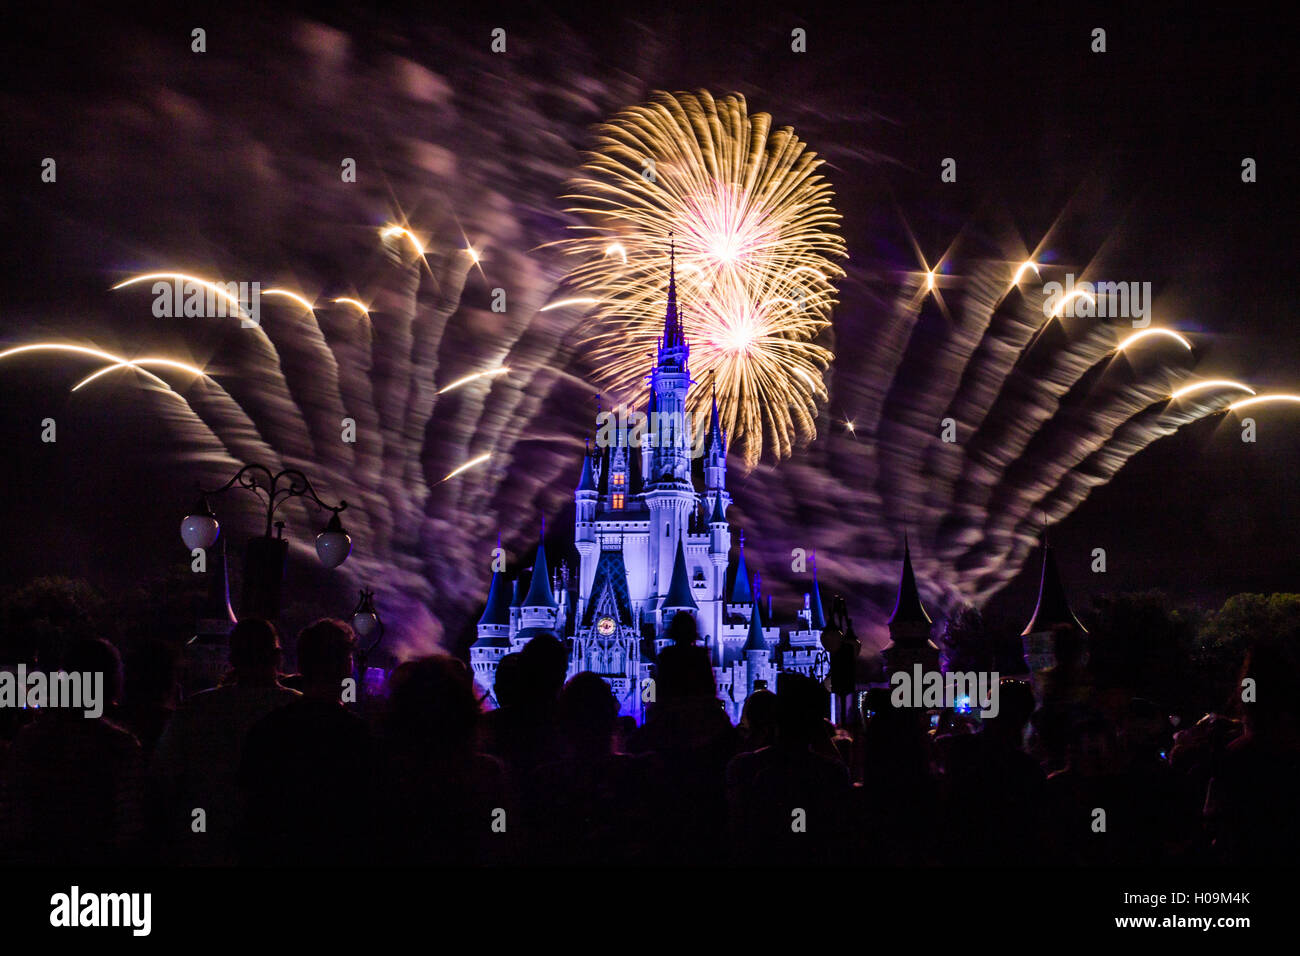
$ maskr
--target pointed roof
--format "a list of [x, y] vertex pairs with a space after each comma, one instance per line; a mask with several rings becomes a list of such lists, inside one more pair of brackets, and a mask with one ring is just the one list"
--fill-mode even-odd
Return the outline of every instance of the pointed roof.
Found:
[[710, 420], [706, 437], [706, 448], [714, 448], [715, 442], [720, 451], [725, 451], [725, 434], [721, 427], [718, 408], [716, 400], [716, 384], [712, 390]]
[[742, 529], [740, 536], [740, 548], [738, 564], [732, 590], [730, 603], [735, 604], [751, 603], [754, 599], [753, 592], [750, 587], [749, 577], [744, 554], [744, 533]]
[[905, 536], [905, 552], [896, 605], [888, 621], [890, 625], [897, 623], [914, 623], [930, 625], [932, 622], [921, 601], [910, 557], [910, 549]]
[[[509, 625], [512, 591], [510, 583], [501, 571], [494, 571], [491, 580], [489, 592], [484, 612], [478, 622], [479, 625]], [[497, 537], [497, 549], [501, 547], [500, 535]]]
[[598, 613], [602, 613], [612, 604], [619, 622], [628, 627], [633, 625], [632, 603], [627, 580], [627, 573], [621, 550], [604, 550], [600, 554], [590, 593], [590, 598], [580, 625], [587, 628], [597, 619]]
[[529, 590], [521, 606], [528, 607], [538, 607], [559, 608], [551, 589], [544, 545], [544, 523], [543, 525], [542, 538], [539, 542], [537, 558], [533, 570]]
[[587, 449], [584, 454], [582, 470], [576, 491], [581, 492], [596, 492], [597, 490], [592, 468], [591, 463], [590, 443], [588, 440], [587, 445]]
[[1050, 631], [1062, 626], [1066, 626], [1087, 633], [1070, 608], [1052, 547], [1043, 542], [1043, 560], [1037, 604], [1030, 620], [1021, 635]]
[[818, 582], [815, 550], [812, 557], [813, 584], [810, 599], [810, 625], [812, 629], [823, 630], [827, 627]]
[[669, 589], [660, 605], [661, 609], [699, 609], [691, 593], [690, 583], [687, 570], [682, 541], [679, 538]]
[[670, 237], [670, 277], [667, 298], [667, 304], [663, 337], [660, 348], [668, 349], [683, 347], [685, 343], [684, 330], [682, 326], [677, 300], [675, 282], [675, 243]]
[[756, 595], [753, 600], [747, 638], [743, 648], [744, 651], [760, 650], [764, 651], [768, 650], [767, 644], [762, 632], [762, 625], [760, 609]]
[[722, 495], [718, 494], [714, 500], [714, 504], [709, 521], [710, 524], [722, 523], [726, 522], [725, 514], [722, 502]]

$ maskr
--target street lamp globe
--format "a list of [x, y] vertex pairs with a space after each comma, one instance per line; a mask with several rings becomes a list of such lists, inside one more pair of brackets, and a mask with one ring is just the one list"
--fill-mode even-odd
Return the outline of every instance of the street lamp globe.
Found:
[[350, 536], [345, 533], [337, 512], [332, 515], [327, 527], [316, 537], [316, 550], [321, 564], [328, 569], [338, 568], [350, 554], [352, 544]]
[[206, 497], [201, 497], [192, 512], [183, 519], [180, 530], [181, 536], [186, 546], [192, 551], [196, 549], [207, 549], [215, 543], [219, 535], [220, 527], [207, 502]]

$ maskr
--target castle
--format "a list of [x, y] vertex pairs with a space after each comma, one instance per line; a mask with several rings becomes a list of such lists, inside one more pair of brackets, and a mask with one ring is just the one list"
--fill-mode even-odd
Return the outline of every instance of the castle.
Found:
[[650, 375], [649, 405], [643, 416], [598, 414], [595, 450], [589, 441], [575, 492], [574, 546], [580, 558], [575, 581], [565, 568], [553, 574], [541, 543], [525, 589], [524, 575], [511, 583], [503, 572], [495, 571], [470, 655], [474, 676], [483, 689], [491, 691], [500, 659], [542, 632], [571, 639], [570, 675], [583, 671], [599, 673], [611, 684], [623, 714], [643, 719], [645, 688], [656, 655], [668, 642], [666, 631], [675, 614], [690, 614], [712, 659], [720, 696], [733, 720], [738, 719], [745, 698], [764, 681], [774, 688], [777, 669], [824, 676], [825, 656], [819, 641], [826, 624], [813, 561], [811, 589], [793, 627], [784, 630], [773, 622], [770, 596], [765, 610], [758, 575], [751, 576], [745, 560], [743, 531], [733, 569], [733, 531], [726, 515], [732, 498], [727, 489], [727, 439], [714, 398], [702, 443], [693, 429], [687, 402], [690, 386], [689, 353], [671, 265], [664, 327]]
[[[827, 625], [813, 559], [811, 585], [795, 621], [784, 629], [774, 622], [770, 595], [764, 609], [759, 574], [749, 575], [742, 531], [734, 567], [731, 559], [733, 532], [728, 518], [727, 441], [714, 398], [703, 436], [694, 433], [688, 407], [690, 351], [676, 297], [675, 279], [671, 263], [665, 319], [652, 370], [647, 413], [618, 416], [598, 412], [595, 451], [589, 440], [575, 491], [574, 547], [580, 558], [575, 580], [564, 563], [553, 573], [545, 551], [543, 531], [533, 568], [513, 581], [496, 569], [469, 657], [476, 682], [491, 695], [501, 659], [541, 633], [569, 639], [569, 676], [588, 670], [607, 679], [625, 715], [644, 720], [656, 655], [668, 644], [667, 630], [675, 614], [690, 614], [711, 657], [719, 695], [730, 718], [738, 722], [745, 699], [758, 687], [775, 687], [777, 673], [788, 670], [824, 679], [830, 662], [820, 640]], [[869, 683], [918, 664], [935, 671], [941, 664], [914, 575], [909, 550], [905, 547], [897, 600], [888, 622], [891, 641]], [[1038, 607], [1022, 638], [1029, 670], [1035, 675], [1053, 663], [1053, 633], [1063, 626], [1082, 628], [1069, 610], [1050, 550], [1045, 549]]]

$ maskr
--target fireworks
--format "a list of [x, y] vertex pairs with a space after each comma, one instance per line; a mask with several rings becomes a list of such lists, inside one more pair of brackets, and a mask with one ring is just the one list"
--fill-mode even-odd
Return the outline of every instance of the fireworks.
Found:
[[470, 374], [458, 379], [438, 390], [437, 394], [442, 395], [475, 381], [482, 379], [495, 377], [509, 372], [509, 367], [501, 367], [482, 372]]
[[[598, 129], [599, 142], [565, 197], [583, 220], [578, 237], [564, 242], [565, 251], [579, 262], [568, 275], [568, 287], [596, 300], [589, 340], [599, 377], [634, 401], [642, 390], [647, 358], [662, 331], [671, 245], [675, 250], [677, 288], [692, 356], [693, 377], [715, 386], [721, 417], [738, 453], [752, 466], [767, 447], [778, 457], [788, 456], [797, 443], [815, 438], [818, 402], [827, 398], [822, 376], [834, 354], [818, 342], [836, 300], [833, 281], [845, 274], [835, 261], [845, 256], [830, 186], [817, 171], [822, 162], [787, 128], [774, 129], [768, 114], [749, 114], [743, 97], [732, 95], [716, 100], [704, 93], [655, 96], [653, 103], [628, 109]], [[708, 401], [708, 390], [696, 389], [693, 401]]]

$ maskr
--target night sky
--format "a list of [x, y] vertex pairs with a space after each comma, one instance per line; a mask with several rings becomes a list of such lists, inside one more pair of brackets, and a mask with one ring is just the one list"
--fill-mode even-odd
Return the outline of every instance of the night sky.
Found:
[[[838, 489], [853, 488], [858, 463], [840, 424], [873, 391], [906, 405], [909, 363], [898, 382], [882, 381], [871, 362], [901, 284], [921, 268], [908, 235], [931, 264], [962, 237], [951, 263], [953, 304], [981, 258], [1000, 259], [1011, 235], [1061, 265], [1104, 263], [1103, 278], [1152, 282], [1156, 322], [1194, 338], [1196, 378], [1238, 378], [1263, 391], [1300, 391], [1294, 296], [1293, 102], [1283, 75], [1294, 54], [1277, 23], [1234, 7], [1197, 19], [1163, 10], [1117, 13], [875, 5], [849, 14], [802, 5], [666, 12], [641, 4], [573, 15], [525, 13], [478, 3], [466, 14], [423, 4], [408, 14], [334, 14], [222, 4], [207, 14], [138, 7], [120, 15], [47, 4], [6, 30], [2, 117], [4, 269], [0, 273], [0, 348], [48, 338], [233, 365], [229, 329], [149, 316], [146, 296], [107, 291], [129, 273], [168, 268], [275, 282], [330, 297], [375, 289], [386, 281], [375, 229], [401, 213], [443, 237], [458, 228], [486, 245], [484, 270], [536, 309], [563, 271], [540, 246], [564, 233], [563, 182], [577, 168], [591, 125], [661, 89], [739, 92], [826, 158], [850, 258], [834, 318], [835, 363], [818, 441], [793, 461], [730, 478], [749, 546], [789, 609], [799, 582], [782, 572], [782, 555], [808, 540], [827, 568], [822, 589], [849, 593], [851, 612], [878, 619], [898, 553], [855, 554], [840, 522], [863, 520], [835, 508]], [[231, 473], [201, 436], [127, 378], [71, 397], [68, 389], [96, 366], [52, 357], [0, 363], [3, 582], [62, 572], [113, 586], [187, 560], [176, 531], [198, 478], [209, 484]], [[1049, 532], [1077, 605], [1092, 594], [1153, 588], [1212, 607], [1236, 591], [1295, 590], [1300, 412], [1279, 406], [1255, 409], [1259, 441], [1243, 444], [1233, 417], [1209, 416], [1150, 446]], [[557, 374], [588, 378], [572, 327], [556, 321], [529, 330], [513, 348], [532, 376], [514, 384], [531, 428], [562, 440], [521, 442], [482, 498], [435, 484], [426, 507], [432, 523], [403, 572], [445, 568], [427, 601], [454, 637], [486, 593], [488, 543], [501, 531], [517, 567], [525, 565], [544, 509], [554, 556], [568, 533], [581, 441], [590, 428], [590, 390]], [[467, 285], [449, 318], [438, 382], [483, 365], [494, 342], [485, 284]], [[992, 602], [1010, 616], [1028, 617], [1038, 573], [1035, 559]], [[501, 392], [493, 391], [472, 423], [459, 405], [437, 427], [470, 449]], [[465, 456], [427, 446], [413, 452], [432, 484]], [[358, 157], [359, 184], [339, 184], [339, 157]], [[491, 28], [508, 30], [508, 54], [488, 52]], [[810, 494], [824, 498], [812, 511], [772, 503]], [[1108, 574], [1089, 573], [1089, 551], [1107, 549]], [[41, 444], [39, 421], [57, 419], [59, 442]], [[206, 28], [208, 53], [189, 52], [192, 27]], [[808, 53], [790, 53], [792, 28], [807, 29]], [[958, 159], [957, 183], [940, 182], [942, 158]], [[1092, 28], [1106, 28], [1107, 53], [1089, 52]], [[1258, 160], [1258, 182], [1241, 182], [1242, 158]], [[45, 156], [58, 160], [57, 183], [39, 180]], [[421, 290], [420, 308], [448, 306], [438, 293]], [[242, 364], [241, 385], [255, 392], [258, 375]], [[946, 320], [923, 305], [921, 323]]]

